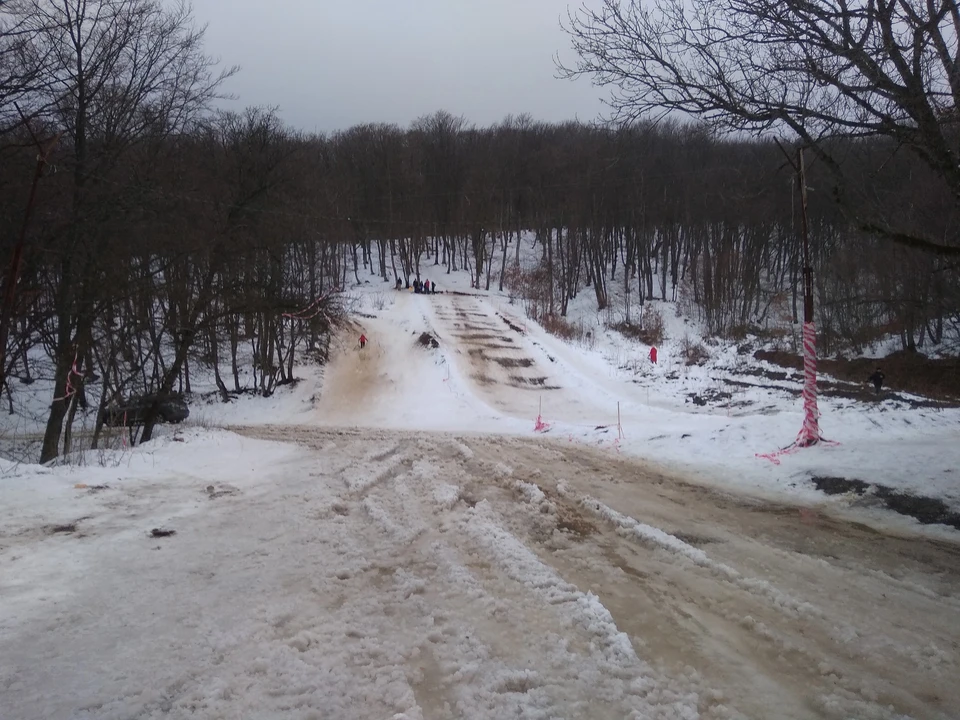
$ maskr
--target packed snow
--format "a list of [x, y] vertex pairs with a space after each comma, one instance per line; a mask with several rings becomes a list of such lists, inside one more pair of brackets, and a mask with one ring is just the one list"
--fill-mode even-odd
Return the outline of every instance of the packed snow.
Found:
[[[41, 377], [33, 395], [17, 393], [16, 413], [4, 427], [0, 480], [0, 714], [5, 718], [528, 718], [949, 717], [960, 701], [953, 679], [960, 670], [960, 607], [953, 527], [920, 524], [884, 508], [873, 492], [824, 496], [809, 479], [815, 476], [850, 478], [934, 498], [960, 510], [960, 410], [889, 399], [871, 403], [821, 397], [821, 430], [832, 443], [775, 455], [795, 438], [802, 422], [797, 375], [753, 385], [739, 381], [770, 368], [730, 346], [712, 344], [670, 303], [657, 303], [668, 327], [655, 365], [647, 347], [612, 330], [585, 293], [571, 302], [570, 319], [591, 331], [578, 343], [560, 340], [529, 319], [507, 294], [471, 289], [466, 273], [443, 274], [440, 295], [417, 295], [374, 277], [351, 289], [354, 323], [334, 339], [329, 365], [298, 367], [299, 382], [264, 398], [249, 393], [226, 403], [197, 395], [185, 425], [164, 427], [154, 441], [134, 448], [118, 437], [104, 450], [74, 452], [63, 462], [42, 467], [25, 461], [40, 432], [47, 385]], [[709, 360], [688, 367], [680, 347], [691, 340], [708, 343]]]
[[[858, 516], [888, 524], [915, 525], [911, 519], [893, 517], [871, 493], [825, 497], [809, 480], [817, 476], [851, 478], [941, 500], [960, 511], [960, 446], [954, 440], [960, 428], [960, 409], [952, 407], [912, 407], [897, 398], [871, 403], [832, 397], [819, 398], [821, 430], [828, 444], [785, 453], [802, 426], [801, 375], [748, 388], [736, 383], [772, 366], [738, 353], [736, 346], [710, 346], [711, 358], [703, 365], [687, 365], [680, 348], [685, 341], [702, 341], [696, 324], [677, 315], [675, 303], [658, 303], [667, 327], [656, 365], [648, 360], [649, 347], [620, 335], [590, 307], [595, 300], [586, 292], [570, 303], [570, 320], [591, 330], [591, 340], [575, 344], [557, 338], [523, 315], [521, 305], [504, 294], [471, 289], [466, 273], [443, 275], [443, 294], [423, 295], [384, 289], [379, 277], [351, 290], [362, 315], [354, 331], [338, 338], [339, 351], [326, 369], [302, 368], [304, 379], [293, 391], [282, 389], [267, 400], [245, 397], [229, 405], [204, 405], [193, 411], [207, 424], [300, 423], [340, 426], [535, 435], [538, 416], [548, 436], [642, 457], [704, 482], [768, 498], [831, 506], [837, 513], [851, 508]], [[699, 406], [690, 399], [726, 392], [730, 397]], [[419, 340], [423, 332], [436, 339], [438, 347], [425, 347]], [[361, 353], [356, 339], [362, 331], [370, 341]]]

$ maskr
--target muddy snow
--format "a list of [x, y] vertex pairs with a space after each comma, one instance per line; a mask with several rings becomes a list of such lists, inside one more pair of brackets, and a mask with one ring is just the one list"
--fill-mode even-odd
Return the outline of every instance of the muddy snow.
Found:
[[[362, 351], [349, 332], [334, 341], [330, 365], [287, 391], [192, 413], [206, 429], [168, 429], [147, 446], [94, 453], [59, 468], [0, 463], [0, 717], [13, 719], [248, 718], [430, 720], [442, 718], [704, 718], [951, 718], [960, 704], [960, 544], [947, 526], [921, 531], [912, 519], [875, 506], [921, 485], [941, 499], [945, 514], [956, 507], [957, 444], [945, 442], [960, 418], [953, 410], [882, 408], [865, 419], [831, 405], [839, 444], [812, 449], [775, 465], [756, 457], [799, 424], [787, 406], [739, 414], [686, 404], [681, 390], [649, 400], [650, 387], [670, 387], [677, 369], [665, 364], [627, 383], [595, 355], [552, 338], [497, 300], [463, 295], [420, 296], [396, 292], [383, 312], [362, 316], [356, 329], [370, 340]], [[837, 495], [823, 496], [810, 478], [829, 479]]]
[[[712, 491], [660, 473], [636, 460], [556, 441], [418, 432], [320, 429], [306, 425], [237, 428], [247, 438], [237, 452], [255, 460], [281, 440], [289, 448], [257, 476], [210, 483], [186, 472], [143, 482], [116, 482], [96, 492], [64, 484], [75, 516], [68, 531], [28, 522], [1, 537], [4, 572], [0, 584], [0, 700], [5, 718], [507, 718], [845, 718], [950, 717], [959, 705], [957, 654], [960, 646], [959, 551], [950, 544], [880, 534], [865, 527]], [[149, 531], [160, 526], [176, 533], [159, 539]]]

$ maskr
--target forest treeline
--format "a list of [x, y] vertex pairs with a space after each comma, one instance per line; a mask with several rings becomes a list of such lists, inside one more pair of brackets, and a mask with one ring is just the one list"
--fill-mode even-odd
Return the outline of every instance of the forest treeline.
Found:
[[[256, 390], [266, 395], [292, 378], [296, 350], [322, 351], [329, 333], [343, 318], [342, 295], [353, 283], [442, 278], [437, 271], [469, 271], [477, 288], [525, 287], [537, 317], [563, 317], [576, 293], [591, 292], [599, 311], [610, 307], [614, 283], [630, 298], [617, 319], [639, 324], [644, 301], [684, 299], [716, 335], [731, 337], [797, 320], [802, 307], [800, 212], [795, 174], [779, 146], [771, 140], [717, 138], [698, 126], [667, 122], [598, 126], [580, 123], [547, 124], [519, 114], [482, 129], [441, 110], [404, 127], [371, 123], [322, 136], [286, 127], [272, 109], [216, 111], [223, 81], [231, 75], [206, 56], [188, 9], [148, 0], [30, 1], [0, 6], [0, 223], [6, 257], [23, 256], [4, 276], [3, 390], [11, 406], [18, 386], [43, 373], [54, 379], [41, 460], [69, 451], [78, 410], [104, 408], [127, 397], [190, 391], [190, 368], [212, 365], [223, 400], [249, 387], [250, 370]], [[821, 344], [827, 353], [898, 333], [906, 349], [956, 338], [960, 314], [956, 259], [870, 236], [852, 222], [829, 178], [814, 161], [809, 169], [809, 233]], [[881, 141], [856, 140], [839, 150], [872, 205], [952, 242], [956, 219], [952, 199], [921, 164]], [[535, 238], [537, 265], [520, 268], [520, 235]], [[143, 437], [152, 433], [154, 419], [148, 416]]]

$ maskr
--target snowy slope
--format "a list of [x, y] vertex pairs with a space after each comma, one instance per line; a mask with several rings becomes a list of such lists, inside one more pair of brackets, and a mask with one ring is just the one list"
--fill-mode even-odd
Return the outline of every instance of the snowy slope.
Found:
[[[217, 431], [186, 431], [125, 453], [90, 454], [88, 465], [21, 470], [0, 484], [0, 703], [4, 720], [95, 720], [281, 717], [297, 720], [554, 718], [708, 720], [743, 718], [948, 718], [960, 699], [956, 682], [960, 623], [951, 547], [913, 544], [871, 531], [791, 516], [673, 482], [622, 456], [547, 439], [287, 425], [244, 429], [245, 437]], [[155, 538], [153, 529], [176, 533]]]
[[[779, 456], [776, 451], [790, 444], [802, 425], [801, 400], [789, 390], [800, 386], [799, 377], [775, 383], [769, 388], [735, 388], [729, 399], [699, 407], [689, 397], [723, 390], [727, 379], [747, 378], [761, 363], [737, 354], [735, 347], [711, 347], [712, 357], [704, 366], [687, 366], [678, 349], [686, 334], [699, 341], [695, 326], [664, 307], [668, 336], [655, 366], [647, 358], [648, 348], [605, 327], [594, 312], [591, 347], [558, 339], [530, 320], [506, 296], [471, 289], [464, 274], [444, 276], [446, 293], [421, 297], [408, 291], [382, 291], [377, 282], [356, 291], [369, 301], [356, 331], [341, 340], [341, 350], [330, 367], [310, 422], [330, 425], [533, 434], [538, 414], [549, 425], [548, 436], [641, 456], [705, 482], [773, 498], [788, 497], [883, 517], [871, 495], [825, 497], [808, 481], [811, 476], [846, 477], [939, 498], [960, 509], [960, 445], [953, 441], [960, 427], [960, 410], [910, 407], [899, 403], [867, 404], [832, 398], [820, 398], [822, 432], [832, 443]], [[421, 347], [416, 341], [424, 331], [437, 339], [439, 348]], [[370, 345], [361, 352], [355, 343], [361, 330], [370, 338]], [[372, 308], [374, 294], [383, 310]], [[581, 305], [592, 301], [581, 294]]]
[[[279, 388], [269, 399], [245, 394], [224, 405], [214, 395], [192, 402], [190, 424], [204, 427], [272, 423], [496, 433], [533, 435], [538, 415], [548, 425], [547, 436], [637, 455], [702, 482], [772, 498], [788, 498], [883, 518], [873, 493], [827, 497], [815, 489], [810, 477], [848, 478], [942, 500], [960, 510], [960, 445], [954, 441], [960, 428], [960, 411], [889, 400], [869, 403], [835, 397], [820, 397], [821, 431], [832, 443], [787, 454], [777, 453], [793, 441], [802, 423], [799, 375], [766, 365], [730, 346], [704, 341], [696, 322], [679, 315], [675, 303], [654, 303], [665, 323], [667, 333], [655, 365], [648, 360], [649, 347], [609, 329], [608, 324], [625, 316], [622, 284], [611, 284], [611, 310], [597, 314], [594, 295], [587, 289], [570, 302], [568, 320], [591, 334], [576, 342], [560, 340], [523, 315], [522, 305], [502, 293], [472, 289], [465, 272], [436, 275], [445, 293], [427, 296], [395, 290], [375, 277], [350, 290], [356, 325], [334, 340], [331, 363], [324, 369], [310, 364], [297, 367], [298, 384]], [[22, 448], [16, 457], [27, 458], [38, 442], [48, 379], [34, 384], [35, 397], [18, 392], [19, 412], [3, 421], [5, 447]], [[711, 356], [704, 364], [688, 366], [682, 353], [683, 343], [703, 343]], [[195, 371], [194, 386], [200, 392], [214, 387]], [[360, 352], [356, 338], [364, 331], [371, 343]], [[437, 341], [437, 348], [417, 342], [424, 332]]]
[[[757, 456], [789, 443], [800, 427], [800, 404], [787, 377], [779, 389], [747, 388], [724, 404], [687, 402], [759, 368], [732, 348], [714, 347], [707, 365], [687, 367], [678, 353], [685, 333], [698, 337], [695, 325], [671, 314], [658, 365], [646, 361], [648, 348], [608, 330], [582, 294], [572, 308], [592, 338], [571, 344], [547, 333], [504, 296], [470, 289], [465, 274], [450, 274], [440, 285], [451, 292], [428, 296], [386, 290], [376, 281], [355, 289], [356, 324], [336, 338], [328, 367], [300, 366], [300, 382], [263, 399], [248, 394], [229, 403], [194, 404], [187, 427], [168, 427], [146, 446], [83, 453], [56, 467], [0, 462], [0, 717], [20, 720], [233, 717], [352, 718], [638, 718], [949, 718], [956, 705], [960, 606], [952, 528], [926, 526], [874, 506], [874, 495], [823, 497], [807, 480], [812, 474], [862, 478], [941, 497], [958, 506], [957, 410], [911, 409], [896, 403], [821, 402], [823, 432], [837, 443], [768, 459]], [[745, 495], [797, 502], [802, 511], [756, 502]], [[902, 530], [950, 540], [930, 543]], [[832, 516], [847, 514], [861, 522], [837, 523]], [[242, 435], [213, 428], [235, 425]]]

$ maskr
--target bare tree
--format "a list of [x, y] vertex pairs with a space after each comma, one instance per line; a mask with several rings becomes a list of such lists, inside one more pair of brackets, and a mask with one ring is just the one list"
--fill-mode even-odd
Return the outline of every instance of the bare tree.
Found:
[[55, 458], [68, 406], [67, 379], [75, 359], [86, 355], [85, 338], [91, 337], [96, 270], [103, 257], [102, 212], [110, 205], [109, 174], [125, 151], [147, 136], [180, 131], [216, 96], [218, 86], [233, 70], [216, 72], [215, 63], [202, 52], [203, 31], [194, 26], [189, 7], [180, 1], [169, 6], [156, 0], [23, 0], [14, 5], [21, 27], [31, 30], [32, 54], [49, 59], [39, 74], [41, 106], [50, 108], [50, 121], [64, 130], [68, 156], [63, 159], [72, 179], [69, 225], [57, 246], [49, 248], [59, 265], [54, 289], [56, 384], [40, 460]]
[[[455, 117], [444, 110], [418, 119], [411, 126], [419, 150], [422, 166], [421, 171], [431, 200], [435, 242], [443, 242], [442, 250], [448, 271], [457, 270], [456, 255], [456, 238], [452, 237], [455, 221], [462, 202], [467, 170], [465, 161], [464, 136], [467, 121], [462, 117]], [[442, 262], [439, 247], [435, 244], [435, 264]], [[414, 267], [414, 274], [419, 276], [419, 266]]]
[[47, 58], [35, 51], [33, 41], [38, 29], [21, 7], [22, 2], [0, 3], [0, 136], [20, 126], [22, 121], [21, 110], [17, 110], [16, 103], [25, 104], [27, 108], [21, 108], [29, 115], [36, 111], [35, 105], [40, 76]]
[[843, 162], [830, 138], [882, 137], [891, 141], [888, 157], [901, 147], [909, 148], [935, 175], [956, 203], [960, 203], [960, 148], [957, 125], [960, 96], [960, 6], [951, 0], [656, 0], [642, 5], [638, 0], [604, 0], [597, 10], [585, 6], [570, 16], [567, 28], [580, 59], [573, 68], [560, 67], [566, 77], [586, 75], [613, 89], [611, 104], [617, 118], [626, 119], [678, 111], [696, 116], [718, 129], [792, 135], [815, 150], [833, 171], [848, 215], [863, 229], [905, 245], [946, 256], [960, 256], [960, 243], [955, 230], [944, 238], [903, 223], [857, 192], [857, 186], [844, 176]]

